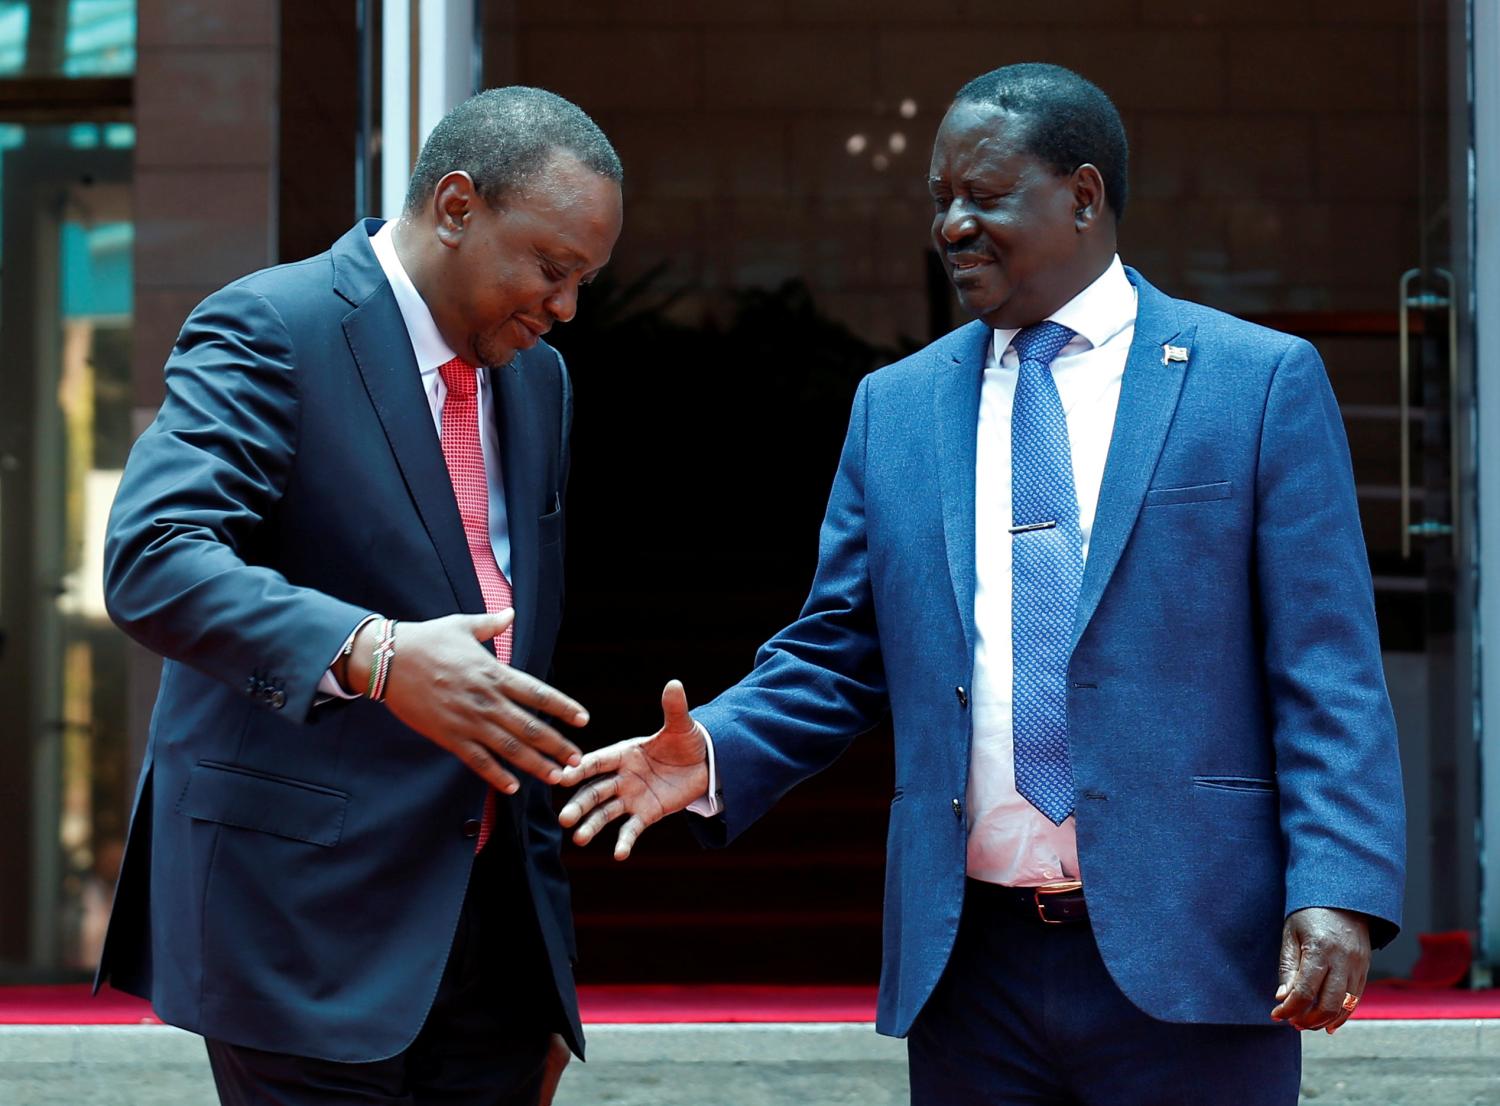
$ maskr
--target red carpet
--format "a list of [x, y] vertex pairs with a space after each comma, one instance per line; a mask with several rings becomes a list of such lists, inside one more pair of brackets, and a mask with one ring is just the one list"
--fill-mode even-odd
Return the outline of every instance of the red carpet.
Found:
[[[873, 1022], [876, 990], [872, 987], [789, 987], [757, 985], [597, 986], [580, 988], [583, 1021], [594, 1024]], [[146, 1002], [110, 990], [91, 998], [85, 985], [40, 987], [0, 987], [0, 1024], [137, 1024], [157, 1022]], [[1423, 991], [1370, 988], [1355, 1016], [1367, 1020], [1500, 1018], [1500, 990], [1474, 991], [1448, 990]]]

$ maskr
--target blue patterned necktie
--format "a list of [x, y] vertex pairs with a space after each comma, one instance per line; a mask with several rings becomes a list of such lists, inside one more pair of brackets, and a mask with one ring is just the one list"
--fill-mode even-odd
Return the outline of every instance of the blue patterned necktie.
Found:
[[1066, 680], [1070, 641], [1083, 571], [1082, 543], [1067, 424], [1050, 365], [1075, 332], [1050, 320], [1018, 331], [1011, 343], [1020, 361], [1012, 417], [1012, 605], [1014, 761], [1016, 790], [1058, 826], [1073, 812], [1074, 795], [1068, 743]]

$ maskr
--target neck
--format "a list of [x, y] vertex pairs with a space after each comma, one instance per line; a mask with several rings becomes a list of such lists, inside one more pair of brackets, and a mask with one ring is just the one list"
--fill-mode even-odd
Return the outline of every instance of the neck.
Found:
[[421, 246], [419, 235], [406, 216], [402, 215], [392, 223], [392, 241], [396, 254], [413, 285], [431, 308], [431, 299], [429, 293], [430, 280], [428, 276], [429, 270]]

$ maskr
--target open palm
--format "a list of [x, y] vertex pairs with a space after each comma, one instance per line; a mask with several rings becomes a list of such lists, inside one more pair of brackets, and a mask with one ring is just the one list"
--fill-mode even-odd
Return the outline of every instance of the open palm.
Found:
[[621, 742], [586, 754], [580, 764], [566, 769], [560, 782], [564, 786], [583, 784], [564, 806], [558, 817], [562, 827], [574, 828], [573, 841], [586, 846], [608, 824], [623, 817], [613, 854], [617, 860], [625, 860], [645, 828], [703, 797], [708, 792], [708, 747], [705, 732], [690, 716], [683, 684], [673, 679], [662, 692], [663, 726], [653, 735]]

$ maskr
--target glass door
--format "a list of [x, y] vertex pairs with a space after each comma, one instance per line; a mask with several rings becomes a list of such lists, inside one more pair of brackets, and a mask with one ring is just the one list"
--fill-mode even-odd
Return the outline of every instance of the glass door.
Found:
[[[1395, 327], [1386, 366], [1389, 400], [1368, 411], [1346, 408], [1367, 526], [1388, 676], [1400, 731], [1408, 810], [1408, 883], [1405, 930], [1397, 943], [1377, 958], [1375, 967], [1404, 975], [1416, 957], [1419, 932], [1476, 931], [1478, 922], [1478, 762], [1475, 724], [1473, 459], [1474, 325], [1469, 241], [1473, 208], [1469, 169], [1471, 146], [1469, 0], [1414, 0], [1414, 19], [1406, 43], [1410, 102], [1405, 141], [1414, 152], [1410, 223], [1402, 228], [1406, 269], [1389, 275]], [[1373, 419], [1386, 428], [1382, 433], [1359, 423]]]
[[104, 522], [132, 436], [130, 378], [133, 230], [129, 180], [133, 131], [128, 124], [7, 127], [0, 136], [0, 200], [3, 204], [0, 270], [0, 396], [0, 629], [0, 782], [0, 868], [0, 973], [11, 978], [46, 978], [89, 973], [96, 959], [122, 848], [128, 803], [126, 640], [106, 618], [101, 583]]

